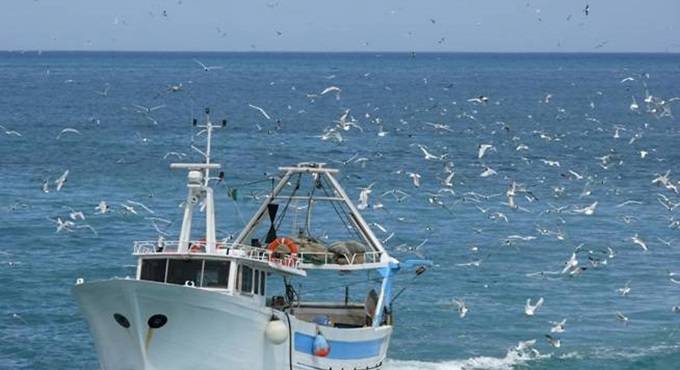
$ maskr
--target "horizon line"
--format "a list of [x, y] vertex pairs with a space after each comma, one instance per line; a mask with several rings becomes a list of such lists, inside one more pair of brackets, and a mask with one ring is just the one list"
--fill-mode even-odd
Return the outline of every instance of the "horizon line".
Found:
[[421, 51], [415, 50], [387, 50], [383, 51], [361, 50], [339, 50], [333, 51], [311, 50], [141, 50], [137, 49], [123, 50], [109, 50], [105, 49], [97, 50], [69, 49], [17, 49], [13, 50], [5, 49], [0, 49], [0, 53], [18, 53], [22, 54], [31, 53], [119, 53], [160, 53], [176, 53], [223, 54], [227, 53], [240, 54], [251, 54], [255, 53], [268, 54], [410, 54], [408, 55], [419, 54], [591, 54], [601, 54], [605, 55], [626, 54], [650, 55], [655, 54], [676, 55], [680, 54], [680, 51], [568, 51], [443, 51], [425, 50]]

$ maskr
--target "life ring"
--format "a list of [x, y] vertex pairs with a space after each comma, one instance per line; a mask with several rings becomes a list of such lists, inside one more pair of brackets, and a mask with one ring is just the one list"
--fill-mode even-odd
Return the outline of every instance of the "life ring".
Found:
[[289, 238], [281, 237], [274, 240], [268, 244], [267, 249], [269, 252], [274, 253], [282, 245], [286, 246], [286, 247], [291, 254], [296, 255], [299, 250], [299, 246]]

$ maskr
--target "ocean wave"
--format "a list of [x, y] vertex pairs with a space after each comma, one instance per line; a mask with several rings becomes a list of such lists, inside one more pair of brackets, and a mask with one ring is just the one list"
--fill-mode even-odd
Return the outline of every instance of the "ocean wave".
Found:
[[474, 357], [467, 359], [436, 362], [412, 361], [392, 360], [388, 359], [386, 363], [385, 370], [512, 370], [516, 366], [534, 360], [551, 358], [551, 354], [541, 354], [533, 348], [534, 341], [521, 342], [515, 347], [507, 351], [505, 357], [492, 357], [484, 356]]

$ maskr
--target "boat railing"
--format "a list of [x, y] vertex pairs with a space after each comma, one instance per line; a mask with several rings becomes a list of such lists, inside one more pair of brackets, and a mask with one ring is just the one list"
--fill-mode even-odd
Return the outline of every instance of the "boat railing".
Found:
[[373, 251], [371, 252], [365, 252], [349, 254], [350, 255], [327, 252], [301, 252], [298, 255], [304, 267], [313, 268], [314, 266], [337, 265], [341, 266], [350, 265], [376, 264], [381, 262], [382, 253], [378, 251]]
[[266, 249], [241, 244], [217, 242], [215, 253], [207, 254], [204, 240], [193, 241], [189, 243], [188, 251], [184, 252], [179, 252], [180, 241], [162, 241], [134, 241], [133, 254], [139, 256], [166, 255], [178, 254], [179, 255], [196, 255], [229, 256], [254, 261], [269, 263], [273, 263], [285, 268], [299, 269], [300, 259], [294, 255], [286, 255], [280, 256]]
[[[273, 263], [292, 268], [341, 268], [345, 266], [356, 266], [368, 264], [377, 264], [381, 262], [382, 253], [378, 251], [355, 253], [347, 255], [328, 252], [301, 252], [294, 255], [288, 254], [281, 255], [263, 248], [241, 244], [217, 242], [214, 255], [223, 256], [229, 256], [268, 263]], [[153, 255], [184, 254], [196, 255], [205, 254], [205, 241], [201, 240], [189, 242], [189, 252], [179, 252], [180, 241], [134, 241], [133, 255]]]

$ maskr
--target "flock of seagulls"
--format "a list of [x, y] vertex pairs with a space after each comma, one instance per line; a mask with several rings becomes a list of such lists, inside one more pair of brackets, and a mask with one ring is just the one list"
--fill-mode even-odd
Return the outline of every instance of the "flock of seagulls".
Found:
[[[512, 225], [518, 213], [536, 215], [536, 229], [522, 229], [502, 238], [501, 247], [518, 249], [544, 239], [552, 239], [565, 243], [572, 242], [568, 231], [571, 216], [591, 220], [601, 215], [604, 210], [621, 212], [623, 242], [616, 245], [604, 239], [601, 246], [580, 245], [574, 249], [567, 247], [560, 261], [538, 273], [526, 273], [527, 278], [553, 279], [578, 279], [597, 269], [613, 268], [615, 257], [622, 247], [638, 253], [652, 254], [656, 245], [676, 247], [675, 241], [649, 235], [648, 231], [633, 229], [639, 222], [636, 208], [654, 206], [668, 218], [668, 230], [680, 231], [680, 220], [674, 213], [680, 206], [680, 178], [673, 176], [672, 165], [646, 138], [650, 126], [634, 128], [606, 123], [596, 117], [596, 102], [590, 101], [583, 119], [594, 127], [581, 134], [606, 133], [611, 136], [612, 149], [606, 148], [586, 166], [574, 168], [568, 159], [533, 148], [539, 145], [560, 147], [569, 138], [563, 133], [551, 132], [549, 126], [519, 133], [507, 122], [483, 122], [483, 110], [500, 105], [501, 101], [486, 95], [472, 94], [458, 102], [432, 103], [432, 107], [391, 122], [381, 116], [379, 108], [368, 105], [365, 113], [357, 114], [360, 108], [346, 106], [345, 101], [352, 90], [324, 83], [303, 96], [310, 105], [320, 100], [332, 103], [334, 98], [342, 107], [308, 137], [340, 148], [360, 136], [386, 141], [392, 137], [407, 138], [410, 142], [400, 148], [408, 153], [402, 167], [388, 173], [390, 188], [383, 188], [386, 178], [369, 181], [358, 187], [357, 207], [361, 210], [391, 216], [390, 204], [416, 204], [441, 211], [444, 219], [458, 212], [478, 212], [491, 226]], [[57, 233], [68, 234], [81, 231], [98, 232], [86, 222], [92, 217], [117, 216], [142, 218], [161, 236], [167, 236], [165, 228], [173, 222], [157, 216], [155, 211], [141, 202], [132, 200], [119, 201], [96, 200], [84, 210], [69, 209], [49, 219]], [[654, 204], [640, 198], [629, 199], [617, 193], [619, 197], [614, 206], [599, 198], [607, 189], [607, 176], [615, 177], [624, 170], [628, 160], [621, 154], [622, 148], [639, 145], [639, 159], [658, 169], [657, 173], [644, 181], [653, 196]], [[623, 107], [633, 117], [645, 117], [648, 121], [672, 119], [672, 108], [678, 99], [652, 95], [646, 81], [650, 78], [643, 75], [615, 80], [623, 85], [644, 82], [642, 94], [631, 93], [634, 105], [625, 100]], [[472, 133], [466, 124], [495, 134], [471, 143], [465, 161], [451, 148], [426, 139]], [[252, 126], [271, 127], [276, 123], [277, 129], [254, 131], [266, 135], [274, 135], [282, 128], [276, 108], [244, 103], [244, 110]], [[513, 166], [539, 167], [552, 173], [554, 178], [515, 178], [511, 171], [498, 165], [497, 157], [511, 154], [517, 158]], [[384, 158], [387, 144], [378, 144], [372, 153], [356, 151], [349, 159], [334, 161], [345, 167], [369, 168]], [[577, 325], [576, 319], [553, 317], [546, 329], [545, 340], [551, 347], [560, 348], [568, 319], [571, 327]], [[488, 245], [471, 247], [472, 257], [456, 267], [474, 270], [484, 266], [494, 253]], [[474, 299], [460, 294], [449, 302], [459, 319], [474, 320]], [[540, 320], [542, 307], [551, 305], [549, 297], [527, 297], [523, 309], [526, 320]], [[61, 170], [55, 180], [43, 179], [41, 190], [45, 193], [59, 192], [70, 186], [70, 170]], [[548, 93], [537, 97], [540, 104], [555, 113], [555, 122], [568, 113], [559, 104], [559, 93]], [[165, 104], [126, 104], [126, 110], [157, 123], [152, 114], [166, 108]], [[431, 251], [426, 240], [417, 245], [401, 244], [390, 248], [396, 251], [427, 258]], [[620, 298], [635, 296], [630, 280], [612, 287], [610, 292]], [[489, 182], [504, 184], [494, 194], [468, 190], [465, 183], [479, 184], [480, 190]], [[397, 239], [388, 222], [380, 221], [371, 224], [385, 236], [384, 243]], [[72, 127], [66, 127], [59, 131], [55, 139], [64, 141], [88, 133]], [[611, 319], [630, 326], [636, 315], [627, 316], [624, 310], [612, 308]], [[184, 94], [191, 87], [180, 82], [168, 87], [168, 91]], [[188, 154], [169, 150], [161, 159], [184, 159]], [[680, 273], [669, 272], [666, 281], [672, 285], [680, 285]], [[208, 65], [193, 59], [206, 72], [217, 72], [222, 66]], [[9, 139], [22, 138], [19, 132], [0, 126]], [[103, 91], [95, 91], [96, 95], [109, 98], [114, 91], [108, 83]], [[476, 234], [488, 233], [486, 224], [469, 230]], [[680, 303], [671, 306], [667, 312], [680, 314]], [[577, 187], [576, 201], [565, 201], [568, 197]], [[415, 114], [434, 113], [425, 120]], [[395, 215], [398, 224], [410, 221]], [[398, 109], [408, 112], [412, 107], [405, 106]], [[468, 168], [458, 163], [473, 163]], [[437, 168], [435, 175], [427, 168]], [[499, 139], [500, 135], [507, 135], [507, 140]], [[424, 232], [433, 233], [429, 225]]]

